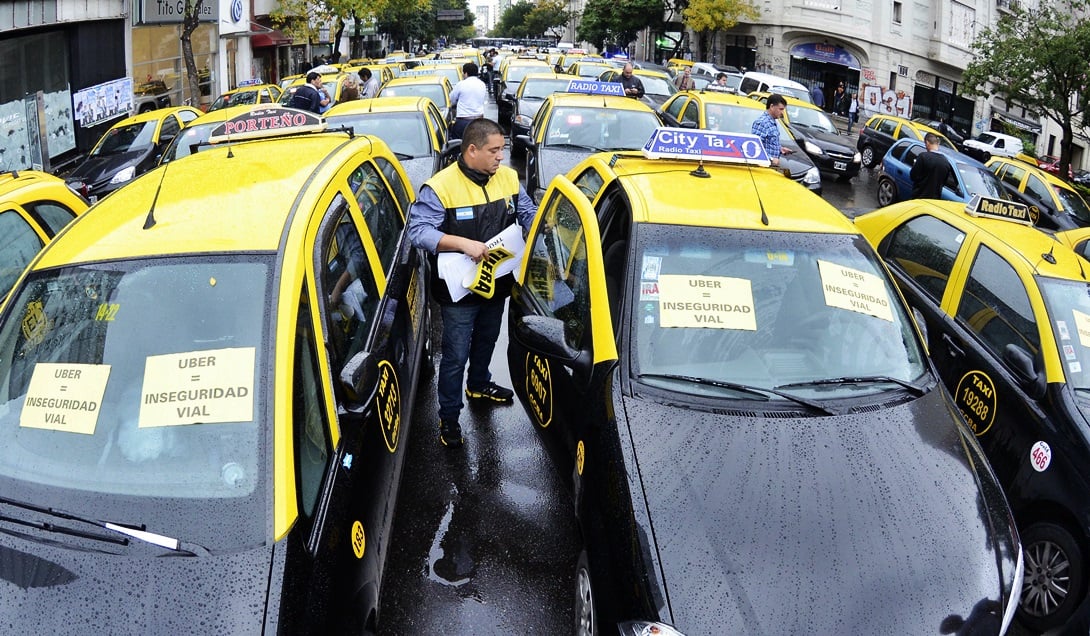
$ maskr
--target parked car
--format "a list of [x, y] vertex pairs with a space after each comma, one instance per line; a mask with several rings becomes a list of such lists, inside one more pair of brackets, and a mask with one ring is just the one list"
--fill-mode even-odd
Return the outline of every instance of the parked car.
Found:
[[512, 157], [521, 159], [525, 157], [526, 149], [522, 140], [529, 135], [535, 117], [545, 99], [554, 93], [566, 91], [572, 80], [579, 80], [577, 76], [552, 72], [528, 73], [520, 83], [511, 108], [511, 120], [510, 133]]
[[[910, 314], [871, 246], [840, 211], [770, 169], [757, 137], [710, 131], [686, 134], [662, 128], [641, 152], [598, 153], [552, 181], [530, 234], [509, 305], [507, 362], [516, 394], [572, 501], [582, 549], [570, 580], [575, 598], [575, 634], [670, 635], [806, 634], [848, 636], [1004, 633], [1017, 608], [1023, 582], [1018, 534], [995, 476], [931, 364]], [[691, 137], [707, 142], [700, 146], [666, 141]]]
[[1055, 230], [1066, 230], [1090, 225], [1090, 207], [1074, 187], [1055, 175], [1016, 159], [1004, 157], [993, 157], [987, 163], [987, 167], [995, 173], [1009, 198], [1027, 204], [1034, 213], [1040, 217], [1034, 220], [1039, 227]]
[[[820, 171], [830, 174], [841, 180], [849, 180], [860, 172], [861, 165], [861, 155], [853, 146], [848, 137], [841, 135], [838, 128], [824, 111], [811, 103], [789, 96], [784, 96], [787, 103], [783, 119], [800, 145]], [[769, 93], [754, 93], [749, 96], [767, 105]]]
[[813, 103], [813, 98], [808, 88], [801, 83], [782, 77], [760, 72], [749, 71], [744, 73], [739, 85], [738, 92], [743, 95], [748, 95], [755, 92], [777, 93], [786, 96], [791, 96], [809, 103]]
[[970, 148], [986, 152], [993, 156], [1014, 157], [1024, 151], [1024, 143], [1020, 138], [1002, 133], [989, 131], [980, 133], [977, 137], [965, 140], [964, 144]]
[[157, 166], [164, 150], [185, 125], [203, 114], [200, 110], [187, 106], [180, 106], [149, 111], [124, 119], [112, 126], [94, 146], [85, 160], [73, 169], [65, 178], [69, 185], [92, 202], [116, 190], [133, 179]]
[[877, 114], [870, 117], [859, 130], [856, 148], [860, 151], [863, 166], [870, 168], [880, 163], [887, 152], [897, 140], [904, 138], [913, 139], [922, 142], [926, 133], [933, 133], [939, 136], [940, 146], [956, 151], [957, 147], [944, 135], [936, 129], [924, 124], [900, 117], [889, 115]]
[[[946, 147], [940, 147], [938, 152], [948, 160], [952, 170], [942, 191], [942, 199], [956, 201], [967, 202], [975, 195], [999, 198], [1006, 198], [1003, 187], [988, 168], [983, 164], [969, 156]], [[877, 197], [880, 207], [911, 198], [913, 185], [909, 173], [918, 156], [927, 150], [925, 144], [913, 139], [902, 139], [893, 145], [883, 159], [878, 177]]]
[[[1037, 167], [1056, 176], [1060, 176], [1060, 157], [1051, 155], [1045, 155], [1038, 158], [1037, 163]], [[1067, 177], [1069, 181], [1074, 179], [1074, 171], [1069, 164]]]
[[[633, 75], [639, 78], [644, 87], [645, 94], [642, 100], [653, 108], [657, 108], [678, 91], [669, 75], [663, 71], [640, 69], [633, 69]], [[606, 82], [620, 82], [622, 71], [617, 69], [612, 69], [601, 74], [598, 80]]]

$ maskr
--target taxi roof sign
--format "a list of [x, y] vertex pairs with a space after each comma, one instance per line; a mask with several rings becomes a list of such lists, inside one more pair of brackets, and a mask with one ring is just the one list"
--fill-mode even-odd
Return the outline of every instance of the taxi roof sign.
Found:
[[1030, 207], [1022, 203], [1001, 199], [985, 197], [977, 194], [971, 198], [965, 209], [968, 214], [975, 217], [988, 218], [1019, 223], [1024, 225], [1033, 226], [1036, 220]]
[[604, 82], [589, 80], [571, 80], [565, 92], [599, 95], [625, 96], [623, 85], [617, 82]]
[[319, 132], [326, 129], [326, 121], [318, 115], [307, 111], [281, 106], [271, 106], [248, 111], [223, 122], [211, 131], [208, 142], [213, 144], [233, 140], [276, 137], [307, 132]]
[[751, 134], [680, 128], [661, 127], [656, 129], [642, 150], [644, 156], [650, 159], [669, 159], [700, 160], [725, 163], [736, 163], [766, 167], [772, 165], [759, 137]]
[[250, 86], [256, 86], [261, 85], [265, 82], [258, 78], [252, 78], [238, 82], [237, 86], [240, 88]]

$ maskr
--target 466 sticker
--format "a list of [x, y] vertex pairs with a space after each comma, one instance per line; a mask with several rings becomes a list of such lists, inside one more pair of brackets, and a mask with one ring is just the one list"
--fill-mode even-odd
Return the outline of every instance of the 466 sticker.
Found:
[[1038, 472], [1042, 472], [1049, 467], [1051, 460], [1051, 448], [1045, 441], [1038, 441], [1032, 447], [1030, 455], [1031, 466]]

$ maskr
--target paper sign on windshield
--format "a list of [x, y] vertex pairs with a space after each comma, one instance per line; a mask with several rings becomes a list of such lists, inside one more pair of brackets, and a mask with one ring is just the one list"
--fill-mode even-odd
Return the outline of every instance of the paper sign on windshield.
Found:
[[1084, 313], [1077, 310], [1072, 310], [1079, 341], [1082, 346], [1090, 348], [1090, 315]]
[[876, 317], [892, 322], [893, 318], [888, 294], [883, 281], [879, 276], [818, 259], [818, 265], [826, 302], [828, 306], [841, 308]]
[[660, 326], [665, 327], [732, 329], [756, 331], [756, 322], [751, 282], [746, 279], [711, 276], [664, 274], [659, 277], [658, 288], [659, 292]]
[[37, 363], [34, 368], [20, 417], [20, 427], [63, 431], [90, 435], [94, 434], [102, 400], [111, 369], [110, 365], [63, 363]]
[[146, 428], [181, 425], [253, 421], [253, 390], [255, 363], [255, 347], [196, 351], [184, 353], [149, 356], [146, 360], [138, 424], [138, 428]]

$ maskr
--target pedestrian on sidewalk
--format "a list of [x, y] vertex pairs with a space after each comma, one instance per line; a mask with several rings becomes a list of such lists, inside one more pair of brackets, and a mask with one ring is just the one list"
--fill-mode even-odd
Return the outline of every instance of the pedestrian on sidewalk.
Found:
[[858, 116], [858, 102], [856, 94], [849, 94], [848, 119], [847, 133], [851, 134], [853, 125], [856, 123]]

